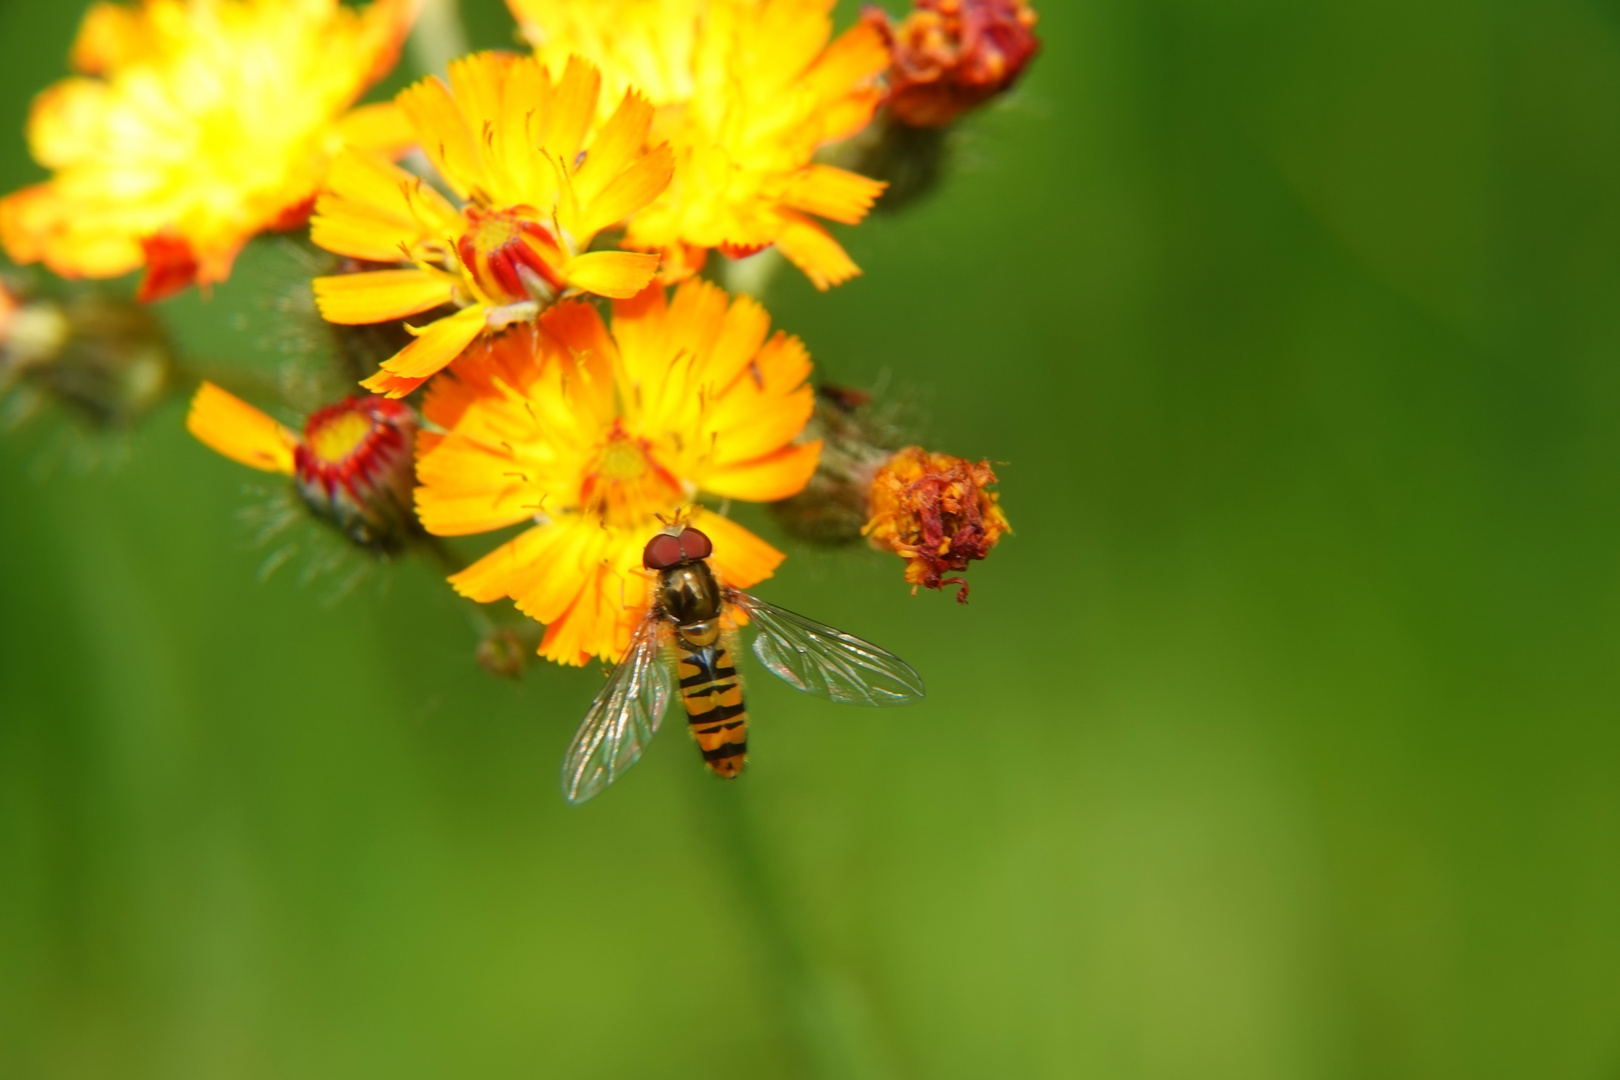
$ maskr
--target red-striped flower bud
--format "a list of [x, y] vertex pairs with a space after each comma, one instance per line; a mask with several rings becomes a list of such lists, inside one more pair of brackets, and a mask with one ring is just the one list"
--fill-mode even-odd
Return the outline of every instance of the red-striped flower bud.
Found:
[[382, 553], [396, 553], [418, 531], [412, 506], [414, 482], [413, 445], [418, 422], [413, 411], [401, 402], [377, 396], [347, 398], [312, 414], [306, 423], [304, 435], [294, 451], [295, 481], [300, 495], [316, 515], [334, 524], [357, 545]]
[[423, 535], [413, 511], [415, 413], [403, 403], [380, 397], [350, 397], [310, 415], [301, 437], [257, 409], [206, 381], [199, 389], [187, 419], [188, 429], [200, 440], [224, 456], [258, 469], [290, 475], [301, 499], [318, 519], [338, 529], [351, 542], [377, 556], [392, 556]]

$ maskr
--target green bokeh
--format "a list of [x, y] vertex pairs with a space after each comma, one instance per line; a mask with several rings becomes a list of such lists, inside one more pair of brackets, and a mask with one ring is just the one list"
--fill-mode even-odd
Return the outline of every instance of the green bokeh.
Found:
[[[933, 445], [999, 461], [1016, 536], [973, 574], [972, 604], [905, 594], [894, 559], [799, 551], [762, 593], [892, 646], [930, 680], [926, 706], [881, 716], [836, 709], [756, 677], [750, 773], [731, 787], [709, 781], [677, 730], [604, 798], [569, 809], [555, 791], [556, 764], [599, 676], [544, 667], [509, 686], [474, 668], [466, 612], [427, 568], [410, 564], [331, 605], [287, 571], [262, 584], [236, 513], [253, 478], [188, 439], [177, 403], [136, 434], [127, 465], [79, 475], [47, 423], [0, 441], [0, 1076], [24, 1078], [895, 1078], [1598, 1078], [1620, 1074], [1620, 574], [1620, 8], [1609, 2], [1044, 0], [1045, 51], [1019, 94], [967, 123], [951, 183], [925, 206], [842, 233], [867, 275], [825, 296], [785, 274], [769, 296], [776, 323], [804, 337], [828, 378], [919, 392]], [[18, 134], [30, 94], [62, 74], [78, 5], [2, 0], [0, 180], [7, 190], [38, 177]], [[167, 306], [190, 339], [223, 355], [264, 351], [229, 315], [252, 306], [250, 287]], [[475, 41], [511, 40], [496, 2], [469, 11]]]

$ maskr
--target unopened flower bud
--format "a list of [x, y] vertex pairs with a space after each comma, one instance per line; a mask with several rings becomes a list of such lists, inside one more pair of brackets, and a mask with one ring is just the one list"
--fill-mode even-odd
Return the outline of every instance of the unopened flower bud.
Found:
[[968, 460], [911, 446], [900, 450], [876, 472], [870, 491], [870, 517], [863, 530], [874, 547], [893, 552], [907, 560], [905, 579], [915, 587], [942, 589], [947, 585], [960, 585], [957, 600], [966, 603], [969, 588], [963, 578], [945, 576], [966, 570], [970, 562], [984, 559], [1002, 536], [1011, 531], [996, 494], [987, 489], [998, 481], [988, 462]]
[[913, 11], [896, 24], [881, 9], [867, 8], [862, 18], [883, 32], [891, 53], [886, 104], [890, 113], [904, 125], [926, 128], [945, 128], [961, 115], [1011, 87], [1041, 46], [1033, 30], [1037, 16], [1024, 0], [917, 0]]
[[317, 519], [338, 529], [352, 543], [380, 557], [392, 556], [423, 536], [411, 503], [414, 484], [413, 446], [418, 425], [414, 412], [403, 403], [379, 397], [350, 397], [311, 414], [301, 437], [257, 409], [206, 381], [199, 389], [187, 419], [188, 429], [206, 445], [238, 462], [261, 470], [291, 475], [298, 494]]
[[160, 404], [175, 385], [175, 364], [167, 335], [153, 313], [131, 301], [89, 289], [62, 299], [30, 296], [0, 281], [0, 389], [21, 381], [52, 397], [97, 428], [127, 428]]
[[421, 535], [413, 510], [415, 413], [401, 402], [375, 396], [346, 398], [311, 415], [295, 454], [295, 480], [300, 495], [318, 517], [332, 522], [354, 543], [384, 556], [399, 553], [410, 539]]

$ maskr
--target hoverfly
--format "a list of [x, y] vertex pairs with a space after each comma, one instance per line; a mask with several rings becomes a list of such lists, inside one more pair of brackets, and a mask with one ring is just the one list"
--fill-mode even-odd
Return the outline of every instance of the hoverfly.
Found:
[[702, 531], [678, 523], [654, 536], [644, 548], [643, 566], [657, 576], [652, 605], [633, 634], [626, 653], [596, 697], [564, 758], [562, 790], [569, 803], [583, 803], [615, 780], [635, 762], [656, 731], [674, 688], [678, 690], [693, 734], [708, 768], [722, 778], [734, 778], [742, 771], [746, 753], [746, 710], [735, 662], [737, 636], [731, 610], [740, 610], [757, 631], [752, 650], [766, 668], [795, 688], [845, 705], [890, 706], [914, 703], [926, 695], [921, 678], [906, 662], [873, 644], [720, 584], [708, 562], [713, 543]]

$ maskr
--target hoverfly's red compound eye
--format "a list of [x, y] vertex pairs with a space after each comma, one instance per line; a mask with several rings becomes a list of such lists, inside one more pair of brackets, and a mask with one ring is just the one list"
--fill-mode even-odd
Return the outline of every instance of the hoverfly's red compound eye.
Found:
[[650, 570], [660, 571], [672, 568], [682, 562], [684, 558], [680, 537], [666, 533], [660, 533], [651, 539], [644, 549], [643, 560], [645, 567]]
[[687, 560], [697, 560], [709, 558], [712, 553], [712, 542], [706, 534], [694, 528], [687, 527], [681, 532], [678, 538], [682, 553]]

